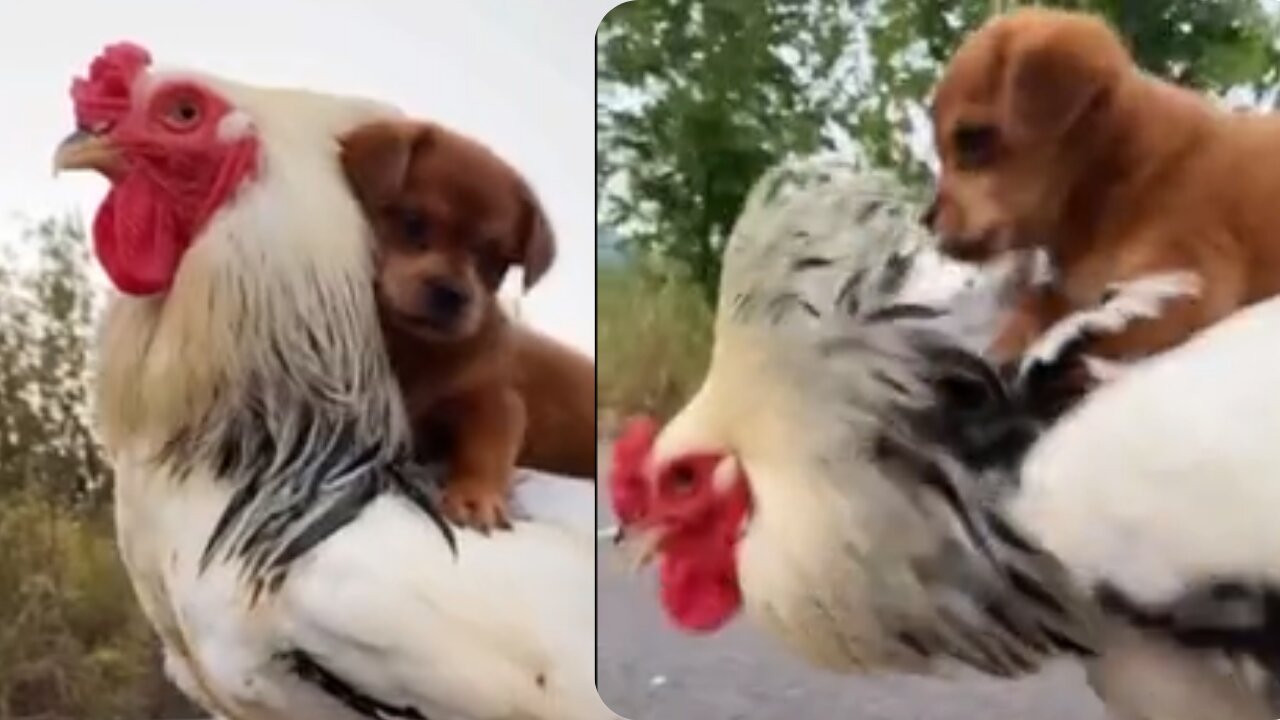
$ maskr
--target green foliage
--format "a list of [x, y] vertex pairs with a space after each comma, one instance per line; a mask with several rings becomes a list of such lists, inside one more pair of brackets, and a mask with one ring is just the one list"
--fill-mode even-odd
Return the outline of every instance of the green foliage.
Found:
[[1171, 0], [1140, 2], [1120, 0], [1093, 0], [1085, 2], [1059, 4], [1096, 12], [1108, 18], [1127, 39], [1140, 65], [1158, 75], [1192, 87], [1220, 93], [1232, 87], [1243, 86], [1257, 92], [1270, 89], [1277, 84], [1280, 56], [1276, 40], [1278, 30], [1275, 19], [1267, 14], [1258, 0]]
[[120, 566], [109, 524], [100, 517], [86, 517], [32, 490], [6, 494], [0, 516], [0, 657], [0, 718], [71, 717], [87, 720], [148, 717], [158, 671], [151, 629], [137, 612], [132, 590]]
[[666, 418], [679, 408], [695, 391], [704, 374], [709, 356], [711, 335], [711, 313], [686, 275], [659, 268], [629, 266], [614, 268], [602, 268], [597, 272], [598, 382], [597, 396], [600, 406], [612, 412], [628, 413], [643, 412]]
[[86, 366], [96, 295], [90, 280], [87, 244], [82, 226], [75, 218], [38, 223], [15, 244], [0, 243], [7, 250], [0, 263], [0, 720], [42, 718], [101, 720], [199, 716], [164, 681], [155, 636], [141, 615], [130, 584], [118, 558], [108, 507], [110, 477], [87, 421], [88, 382]]
[[[924, 104], [943, 66], [963, 37], [995, 12], [1020, 4], [1007, 0], [635, 0], [611, 11], [598, 32], [598, 180], [604, 222], [616, 228], [638, 252], [657, 255], [685, 269], [708, 300], [715, 293], [721, 245], [753, 180], [768, 166], [787, 155], [831, 148], [853, 152], [874, 166], [894, 168], [909, 182], [922, 183], [929, 175], [920, 146], [928, 131]], [[1276, 20], [1263, 11], [1261, 0], [1063, 0], [1041, 3], [1101, 13], [1127, 38], [1139, 64], [1157, 74], [1214, 93], [1240, 88], [1256, 99], [1268, 95], [1280, 81]]]
[[25, 265], [16, 259], [20, 247], [24, 258], [34, 258], [35, 266], [23, 272], [0, 270], [0, 391], [0, 492], [35, 488], [69, 502], [97, 505], [105, 500], [106, 473], [87, 421], [87, 350], [95, 297], [88, 278], [88, 251], [82, 226], [76, 219], [46, 220], [25, 233], [17, 247], [10, 247], [5, 267]]
[[718, 275], [720, 249], [751, 183], [765, 168], [787, 153], [806, 153], [830, 146], [853, 109], [841, 86], [846, 67], [844, 46], [855, 19], [848, 3], [777, 0], [770, 2], [731, 0], [636, 0], [613, 9], [598, 33], [598, 117], [600, 178], [605, 195], [605, 221], [623, 229], [630, 242], [686, 268], [707, 301], [713, 296]]

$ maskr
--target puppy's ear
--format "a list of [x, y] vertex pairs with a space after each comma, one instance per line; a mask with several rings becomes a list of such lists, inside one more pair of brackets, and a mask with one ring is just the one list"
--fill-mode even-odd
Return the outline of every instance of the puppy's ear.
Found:
[[1103, 24], [1090, 18], [1049, 29], [1015, 43], [1010, 49], [1002, 91], [1003, 114], [1011, 128], [1034, 137], [1057, 137], [1069, 130], [1109, 95], [1130, 62], [1126, 51], [1118, 38]]
[[522, 178], [519, 183], [522, 206], [518, 244], [515, 261], [524, 268], [524, 288], [527, 292], [541, 279], [550, 268], [554, 260], [556, 252], [556, 243], [549, 219], [536, 195]]
[[341, 161], [348, 180], [357, 196], [368, 206], [378, 209], [389, 203], [401, 193], [412, 158], [419, 145], [431, 131], [428, 126], [401, 122], [373, 122], [359, 127], [341, 139]]

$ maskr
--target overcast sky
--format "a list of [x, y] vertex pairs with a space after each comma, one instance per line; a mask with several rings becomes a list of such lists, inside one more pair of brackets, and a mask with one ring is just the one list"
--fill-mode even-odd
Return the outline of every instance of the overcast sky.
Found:
[[106, 183], [95, 177], [75, 174], [52, 179], [50, 165], [53, 148], [72, 128], [68, 85], [105, 44], [128, 38], [149, 48], [158, 65], [185, 65], [251, 83], [295, 85], [375, 97], [395, 103], [412, 114], [445, 122], [487, 142], [527, 174], [552, 217], [561, 248], [555, 269], [522, 306], [529, 321], [586, 351], [594, 352], [594, 103], [594, 33], [597, 23], [618, 0], [223, 0], [197, 3], [168, 0], [45, 0], [38, 2], [0, 2], [0, 226], [7, 240], [15, 234], [14, 212], [34, 217], [79, 208], [88, 219], [103, 194]]

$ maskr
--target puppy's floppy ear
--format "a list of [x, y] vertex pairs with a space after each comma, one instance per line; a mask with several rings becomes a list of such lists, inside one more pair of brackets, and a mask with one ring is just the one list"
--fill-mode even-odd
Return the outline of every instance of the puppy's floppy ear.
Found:
[[518, 190], [521, 196], [522, 206], [515, 261], [524, 268], [524, 288], [527, 292], [541, 279], [550, 268], [554, 260], [556, 252], [556, 242], [550, 222], [538, 198], [526, 181], [521, 177]]
[[1110, 93], [1132, 61], [1118, 37], [1099, 20], [1092, 18], [1074, 18], [1068, 22], [1040, 28], [1026, 36], [1011, 38], [1002, 88], [1002, 114], [1011, 128], [1036, 137], [1057, 137], [1069, 130]]
[[381, 121], [360, 126], [341, 139], [341, 160], [348, 180], [357, 196], [368, 206], [379, 208], [388, 203], [402, 191], [413, 155], [432, 131], [428, 125], [404, 122]]

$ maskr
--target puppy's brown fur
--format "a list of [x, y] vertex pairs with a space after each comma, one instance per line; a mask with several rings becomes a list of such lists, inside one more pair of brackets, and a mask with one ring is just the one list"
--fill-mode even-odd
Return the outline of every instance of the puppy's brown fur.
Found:
[[445, 492], [445, 512], [454, 520], [483, 530], [507, 526], [505, 499], [515, 463], [591, 479], [595, 474], [594, 366], [590, 359], [534, 331], [511, 324], [498, 305], [496, 293], [511, 265], [523, 265], [527, 290], [550, 268], [556, 250], [549, 222], [529, 186], [516, 171], [481, 144], [433, 123], [389, 122], [363, 126], [343, 139], [342, 160], [349, 180], [372, 223], [375, 235], [376, 289], [388, 351], [403, 390], [420, 457], [447, 459], [450, 467]]
[[1280, 292], [1280, 162], [1280, 118], [1229, 112], [1192, 92], [1144, 74], [1136, 66], [1119, 37], [1100, 20], [1083, 14], [1029, 8], [996, 18], [967, 38], [954, 56], [937, 89], [933, 107], [935, 139], [942, 165], [938, 196], [924, 219], [940, 237], [944, 250], [959, 258], [981, 261], [1015, 248], [1043, 247], [1059, 278], [1049, 286], [1024, 292], [991, 352], [1001, 360], [1014, 359], [1048, 326], [1070, 312], [1096, 304], [1111, 283], [1171, 269], [1198, 272], [1203, 285], [1200, 297], [1170, 302], [1159, 319], [1136, 321], [1119, 333], [1098, 339], [1087, 350], [1108, 359], [1125, 360], [1165, 349], [1243, 305]]

